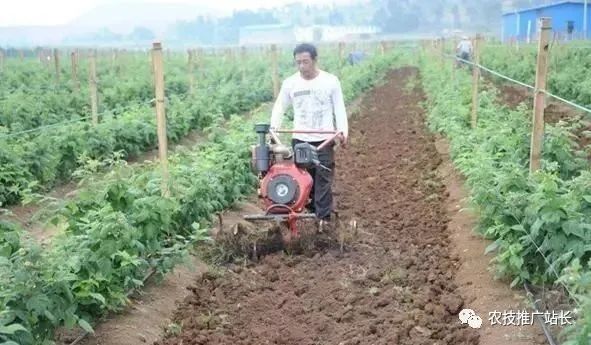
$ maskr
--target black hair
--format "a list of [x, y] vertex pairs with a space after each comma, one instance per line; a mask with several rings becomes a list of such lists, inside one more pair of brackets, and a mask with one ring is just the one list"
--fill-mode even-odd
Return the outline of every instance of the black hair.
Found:
[[294, 58], [296, 54], [298, 54], [308, 52], [313, 60], [316, 60], [317, 54], [317, 50], [315, 46], [311, 44], [307, 43], [303, 43], [296, 46], [293, 52]]

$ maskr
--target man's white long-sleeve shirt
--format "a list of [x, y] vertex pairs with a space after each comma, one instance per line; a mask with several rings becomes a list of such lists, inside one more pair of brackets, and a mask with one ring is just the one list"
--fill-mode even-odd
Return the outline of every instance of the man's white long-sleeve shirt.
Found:
[[[294, 115], [294, 130], [312, 130], [333, 131], [337, 130], [343, 132], [344, 136], [348, 138], [348, 121], [341, 86], [340, 82], [336, 76], [327, 72], [320, 70], [318, 75], [314, 79], [306, 80], [298, 72], [287, 78], [282, 84], [280, 92], [273, 108], [270, 126], [275, 129], [281, 128], [284, 113], [290, 105], [293, 105]], [[328, 134], [293, 134], [293, 138], [309, 142], [322, 141], [332, 136]]]

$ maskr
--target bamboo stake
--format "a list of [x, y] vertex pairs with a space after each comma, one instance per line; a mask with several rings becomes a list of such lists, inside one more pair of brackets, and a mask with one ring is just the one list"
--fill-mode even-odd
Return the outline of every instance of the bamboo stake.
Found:
[[77, 73], [77, 62], [78, 64], [77, 57], [77, 53], [73, 51], [72, 53], [71, 51], [71, 68], [72, 80], [74, 87], [77, 92], [80, 92], [80, 84], [78, 80]]
[[[154, 74], [155, 96], [156, 104], [157, 126], [158, 140], [159, 155], [162, 172], [162, 196], [167, 198], [170, 194], [168, 186], [169, 177], [167, 155], [167, 140], [166, 125], [165, 104], [164, 81], [163, 58], [162, 46], [160, 42], [153, 43], [152, 55], [152, 59]], [[170, 52], [169, 48], [167, 51]]]
[[532, 173], [540, 169], [541, 165], [541, 159], [543, 142], [544, 124], [544, 119], [545, 97], [543, 92], [546, 88], [548, 62], [549, 42], [549, 37], [551, 29], [551, 18], [540, 18], [540, 35], [538, 47], [534, 100], [533, 119], [530, 156], [530, 172]]
[[272, 44], [271, 48], [272, 54], [272, 68], [273, 86], [274, 98], [277, 98], [279, 94], [279, 82], [278, 67], [277, 48], [276, 44]]
[[56, 78], [56, 82], [59, 83], [60, 75], [59, 56], [59, 52], [57, 48], [54, 48], [53, 53], [54, 60], [55, 74]]
[[189, 86], [189, 90], [190, 94], [194, 94], [194, 72], [193, 55], [193, 51], [190, 49], [188, 49], [188, 60]]
[[89, 73], [89, 81], [91, 102], [92, 120], [93, 125], [97, 126], [98, 122], [98, 101], [97, 86], [96, 63], [96, 55], [97, 55], [96, 51], [90, 52], [89, 61], [90, 66]]
[[440, 62], [443, 68], [445, 65], [445, 38], [442, 37], [440, 41]]
[[452, 42], [453, 46], [451, 48], [452, 54], [454, 57], [451, 61], [451, 78], [454, 82], [456, 79], [456, 69], [457, 61], [455, 57], [457, 56], [456, 49], [456, 48], [458, 45], [458, 37], [456, 36], [454, 36], [454, 38]]
[[472, 128], [476, 128], [477, 122], [477, 112], [479, 101], [478, 97], [479, 95], [478, 90], [480, 75], [480, 70], [478, 66], [480, 61], [480, 40], [481, 36], [478, 34], [474, 41], [474, 61], [475, 65], [473, 67], [472, 98], [472, 102], [471, 123]]
[[242, 46], [241, 49], [241, 58], [242, 76], [242, 81], [243, 83], [246, 79], [246, 64], [247, 54], [246, 47]]

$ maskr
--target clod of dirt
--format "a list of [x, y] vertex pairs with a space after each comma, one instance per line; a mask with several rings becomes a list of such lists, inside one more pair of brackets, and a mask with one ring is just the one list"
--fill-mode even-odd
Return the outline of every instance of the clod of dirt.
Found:
[[380, 282], [382, 278], [382, 275], [380, 271], [376, 269], [369, 271], [367, 275], [367, 279], [372, 281], [375, 282]]
[[387, 306], [392, 302], [389, 299], [385, 298], [383, 298], [376, 303], [376, 307], [378, 308], [382, 308]]
[[279, 280], [280, 279], [279, 276], [278, 272], [275, 270], [271, 270], [273, 271], [268, 271], [266, 275], [267, 279], [271, 282], [275, 282]]
[[445, 307], [448, 312], [453, 315], [454, 315], [458, 314], [461, 310], [464, 304], [464, 303], [463, 299], [457, 296], [453, 295], [446, 295], [441, 298], [441, 302]]

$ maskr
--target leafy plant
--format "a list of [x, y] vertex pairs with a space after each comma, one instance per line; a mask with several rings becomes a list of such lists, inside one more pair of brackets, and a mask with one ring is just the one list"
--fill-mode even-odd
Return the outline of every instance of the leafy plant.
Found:
[[[429, 127], [446, 135], [450, 141], [451, 156], [458, 169], [465, 177], [470, 190], [471, 201], [479, 216], [478, 231], [495, 242], [486, 250], [497, 254], [494, 260], [499, 276], [512, 279], [512, 286], [528, 281], [538, 284], [553, 283], [572, 276], [568, 271], [578, 262], [589, 262], [591, 254], [591, 176], [588, 163], [572, 137], [572, 128], [562, 123], [545, 125], [542, 169], [534, 174], [529, 174], [529, 154], [531, 123], [530, 113], [522, 106], [513, 111], [496, 102], [496, 89], [492, 85], [481, 90], [478, 111], [478, 126], [474, 129], [470, 128], [469, 113], [471, 108], [470, 75], [456, 70], [456, 82], [452, 84], [449, 70], [441, 69], [435, 59], [424, 56], [421, 60], [422, 82], [428, 96], [427, 102]], [[581, 268], [581, 275], [571, 281], [574, 290], [585, 292], [571, 297], [588, 309], [591, 290], [587, 281], [589, 267]], [[569, 333], [583, 344], [588, 344], [589, 320], [581, 312], [575, 331]], [[507, 66], [495, 66], [499, 68], [515, 69], [513, 76], [526, 78], [525, 69], [513, 64], [511, 56], [505, 60], [498, 58], [498, 64], [507, 62]]]

